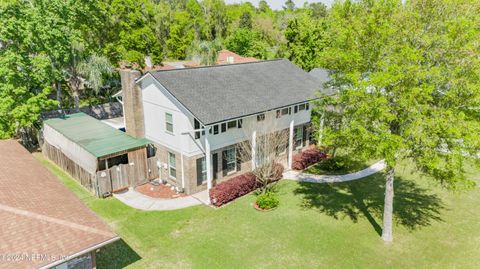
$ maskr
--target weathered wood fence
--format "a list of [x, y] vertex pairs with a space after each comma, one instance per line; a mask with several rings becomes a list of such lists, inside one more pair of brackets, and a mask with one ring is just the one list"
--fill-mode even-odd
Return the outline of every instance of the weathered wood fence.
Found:
[[153, 157], [147, 159], [147, 178], [143, 180], [135, 179], [135, 167], [129, 164], [122, 164], [113, 166], [108, 169], [103, 170], [96, 173], [97, 186], [97, 195], [102, 196], [106, 193], [110, 193], [124, 189], [129, 187], [133, 187], [145, 183], [150, 180], [156, 179], [159, 175], [159, 171], [157, 165], [157, 158]]
[[94, 175], [88, 172], [76, 163], [70, 159], [60, 150], [53, 146], [49, 144], [45, 141], [42, 148], [42, 151], [44, 155], [55, 163], [68, 173], [82, 185], [90, 191], [96, 193], [95, 186], [95, 182]]

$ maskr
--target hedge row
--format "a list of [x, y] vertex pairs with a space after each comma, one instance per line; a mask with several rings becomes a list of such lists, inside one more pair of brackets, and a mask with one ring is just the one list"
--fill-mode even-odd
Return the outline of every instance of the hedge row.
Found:
[[307, 149], [298, 154], [294, 155], [293, 159], [292, 168], [295, 170], [301, 170], [305, 169], [311, 165], [318, 162], [323, 159], [327, 158], [327, 154], [315, 147], [311, 147]]
[[[252, 172], [249, 172], [244, 174], [237, 176], [227, 181], [221, 183], [213, 187], [209, 192], [210, 198], [211, 203], [216, 206], [220, 206], [225, 204], [236, 199], [237, 198], [249, 193], [260, 187], [260, 184], [257, 182], [256, 177]], [[282, 177], [284, 169], [282, 165], [276, 164], [273, 170], [271, 177], [272, 182], [280, 180]]]

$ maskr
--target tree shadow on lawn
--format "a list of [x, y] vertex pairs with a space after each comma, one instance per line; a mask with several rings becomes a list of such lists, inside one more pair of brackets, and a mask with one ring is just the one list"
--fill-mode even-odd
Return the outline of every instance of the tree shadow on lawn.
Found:
[[[376, 219], [382, 220], [384, 204], [385, 181], [383, 174], [379, 173], [364, 179], [348, 182], [324, 184], [300, 182], [298, 188], [294, 190], [294, 194], [303, 196], [302, 207], [318, 209], [321, 212], [336, 219], [347, 217], [356, 223], [363, 215], [369, 221], [377, 233], [381, 236], [382, 228]], [[393, 212], [395, 221], [400, 224], [411, 230], [431, 225], [432, 221], [443, 221], [440, 217], [440, 211], [445, 208], [443, 203], [437, 195], [428, 193], [428, 190], [418, 186], [415, 182], [401, 178], [403, 177], [395, 177], [394, 186], [394, 193]]]
[[141, 259], [141, 257], [122, 239], [121, 239], [102, 248], [97, 252], [96, 256], [97, 268], [123, 268]]

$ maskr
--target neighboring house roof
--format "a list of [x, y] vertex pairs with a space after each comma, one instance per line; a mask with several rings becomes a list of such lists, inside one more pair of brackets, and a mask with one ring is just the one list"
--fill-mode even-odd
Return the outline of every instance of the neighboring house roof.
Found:
[[144, 138], [135, 138], [102, 122], [91, 117], [83, 113], [76, 113], [60, 118], [51, 119], [44, 122], [71, 141], [77, 144], [96, 157], [99, 158], [121, 152], [140, 148], [150, 143], [150, 141]]
[[330, 71], [326, 69], [320, 68], [314, 68], [308, 73], [311, 75], [316, 79], [323, 83], [327, 82], [331, 80], [330, 73]]
[[218, 53], [217, 64], [221, 65], [223, 64], [227, 64], [242, 63], [255, 62], [259, 60], [253, 57], [243, 57], [235, 53], [225, 49], [223, 50], [222, 50]]
[[[54, 258], [65, 257], [73, 258], [77, 255], [81, 255], [83, 251], [92, 251], [119, 238], [108, 226], [89, 209], [70, 191], [26, 150], [18, 142], [11, 140], [0, 140], [0, 208], [0, 219], [2, 220], [0, 232], [1, 243], [0, 250], [3, 259], [0, 259], [0, 268], [36, 268], [49, 265], [53, 266], [55, 262]], [[28, 255], [14, 262], [6, 260], [8, 254], [13, 255]], [[61, 260], [57, 263], [62, 263], [67, 260]], [[29, 257], [33, 258], [31, 260], [25, 259]]]
[[317, 97], [316, 92], [323, 89], [321, 84], [304, 71], [285, 59], [262, 61], [248, 63], [170, 70], [166, 71], [148, 72], [162, 85], [201, 122], [206, 125], [267, 111], [298, 103], [304, 102]]
[[334, 94], [338, 92], [335, 88], [331, 87], [326, 87], [325, 84], [331, 80], [331, 76], [330, 75], [331, 71], [327, 69], [319, 68], [313, 68], [309, 73], [311, 76], [324, 86], [324, 92], [327, 96], [328, 95]]

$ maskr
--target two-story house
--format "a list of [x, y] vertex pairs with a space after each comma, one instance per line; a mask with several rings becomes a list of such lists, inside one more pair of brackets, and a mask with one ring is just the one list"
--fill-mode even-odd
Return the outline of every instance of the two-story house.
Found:
[[268, 61], [159, 71], [151, 71], [143, 75], [134, 70], [121, 70], [125, 124], [127, 133], [137, 137], [145, 137], [154, 143], [155, 147], [149, 155], [156, 155], [161, 178], [182, 189], [189, 194], [211, 188], [214, 184], [250, 170], [256, 163], [239, 159], [237, 144], [253, 137], [245, 131], [247, 125], [249, 130], [273, 120], [277, 123], [272, 129], [289, 131], [288, 145], [285, 151], [286, 167], [291, 166], [293, 154], [309, 144], [310, 137], [311, 101], [317, 97], [323, 86], [310, 75], [287, 60], [280, 59]]

